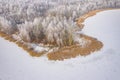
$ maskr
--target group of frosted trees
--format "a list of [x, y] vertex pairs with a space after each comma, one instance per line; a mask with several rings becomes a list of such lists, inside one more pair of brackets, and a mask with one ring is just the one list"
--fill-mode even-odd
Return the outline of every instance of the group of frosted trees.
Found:
[[47, 43], [56, 45], [57, 46], [72, 45], [74, 41], [73, 39], [75, 38], [72, 38], [76, 36], [73, 33], [79, 29], [79, 27], [71, 20], [67, 20], [64, 16], [64, 19], [61, 18], [63, 17], [48, 16], [50, 17], [42, 18], [35, 18], [33, 22], [26, 22], [23, 24], [18, 25], [19, 36], [23, 39], [22, 40], [29, 42], [41, 42], [47, 44]]
[[111, 8], [119, 8], [120, 6], [120, 0], [15, 0], [17, 1], [11, 0], [0, 0], [0, 31], [5, 32], [5, 33], [10, 35], [15, 34], [21, 38], [21, 40], [22, 40], [26, 42], [34, 42], [48, 44], [53, 44], [57, 46], [66, 46], [73, 45], [75, 42], [76, 44], [75, 39], [77, 37], [79, 37], [76, 32], [81, 30], [80, 27], [78, 27], [76, 23], [76, 19], [88, 12], [93, 10]]

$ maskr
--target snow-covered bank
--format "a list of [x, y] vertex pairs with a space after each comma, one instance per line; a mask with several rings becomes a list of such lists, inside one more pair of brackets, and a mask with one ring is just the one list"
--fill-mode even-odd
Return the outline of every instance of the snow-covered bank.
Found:
[[120, 51], [118, 48], [120, 47], [119, 43], [120, 39], [119, 36], [120, 30], [119, 25], [120, 25], [119, 21], [120, 17], [120, 10], [116, 10], [112, 11], [106, 11], [98, 13], [96, 16], [89, 18], [85, 21], [85, 26], [83, 30], [85, 34], [95, 37], [102, 41], [104, 44], [103, 50], [100, 51], [95, 54], [92, 54], [86, 57], [80, 57], [63, 61], [48, 61], [44, 56], [39, 58], [34, 58], [30, 56], [24, 51], [15, 44], [7, 41], [2, 38], [0, 38], [0, 80], [119, 80], [120, 78], [119, 73], [120, 75], [120, 68], [119, 70], [120, 65], [120, 61], [119, 63], [120, 57]]

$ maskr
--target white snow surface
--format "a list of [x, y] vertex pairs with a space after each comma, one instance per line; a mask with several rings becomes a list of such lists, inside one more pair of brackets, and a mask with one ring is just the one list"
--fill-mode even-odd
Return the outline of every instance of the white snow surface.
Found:
[[120, 35], [120, 10], [110, 10], [112, 11], [107, 11], [101, 12], [96, 15], [92, 17], [87, 19], [84, 23], [85, 23], [85, 28], [84, 26], [83, 32], [88, 35], [92, 36], [103, 42], [104, 46], [101, 51], [95, 53], [88, 56], [84, 57], [79, 56], [79, 57], [73, 59], [69, 59], [62, 61], [50, 61], [44, 56], [36, 58], [34, 57], [29, 56], [29, 54], [25, 51], [18, 47], [17, 45], [2, 38], [0, 38], [0, 80], [120, 80], [120, 75], [119, 77], [120, 71], [120, 43], [119, 45], [120, 38], [119, 33]]

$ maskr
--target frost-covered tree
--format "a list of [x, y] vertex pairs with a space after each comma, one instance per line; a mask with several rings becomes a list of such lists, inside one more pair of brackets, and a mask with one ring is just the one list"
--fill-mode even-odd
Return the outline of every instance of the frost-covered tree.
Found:
[[11, 34], [15, 32], [16, 28], [17, 27], [12, 26], [10, 21], [9, 21], [2, 17], [0, 17], [0, 31], [5, 32], [7, 34]]

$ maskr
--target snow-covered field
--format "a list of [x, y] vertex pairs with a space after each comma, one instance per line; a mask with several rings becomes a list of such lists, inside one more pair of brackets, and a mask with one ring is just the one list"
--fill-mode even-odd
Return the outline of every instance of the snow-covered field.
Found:
[[120, 75], [119, 77], [120, 71], [120, 61], [119, 63], [120, 57], [120, 47], [119, 43], [120, 39], [119, 33], [120, 35], [120, 10], [110, 10], [112, 11], [107, 11], [101, 12], [96, 15], [92, 17], [87, 19], [84, 23], [85, 23], [85, 28], [84, 26], [83, 32], [88, 35], [95, 37], [99, 40], [103, 42], [104, 46], [102, 50], [86, 57], [79, 57], [62, 61], [51, 61], [47, 60], [47, 58], [43, 56], [44, 57], [35, 58], [34, 56], [34, 58], [28, 55], [27, 52], [26, 52], [20, 48], [15, 44], [11, 42], [7, 41], [2, 38], [0, 38], [0, 80], [120, 80]]

